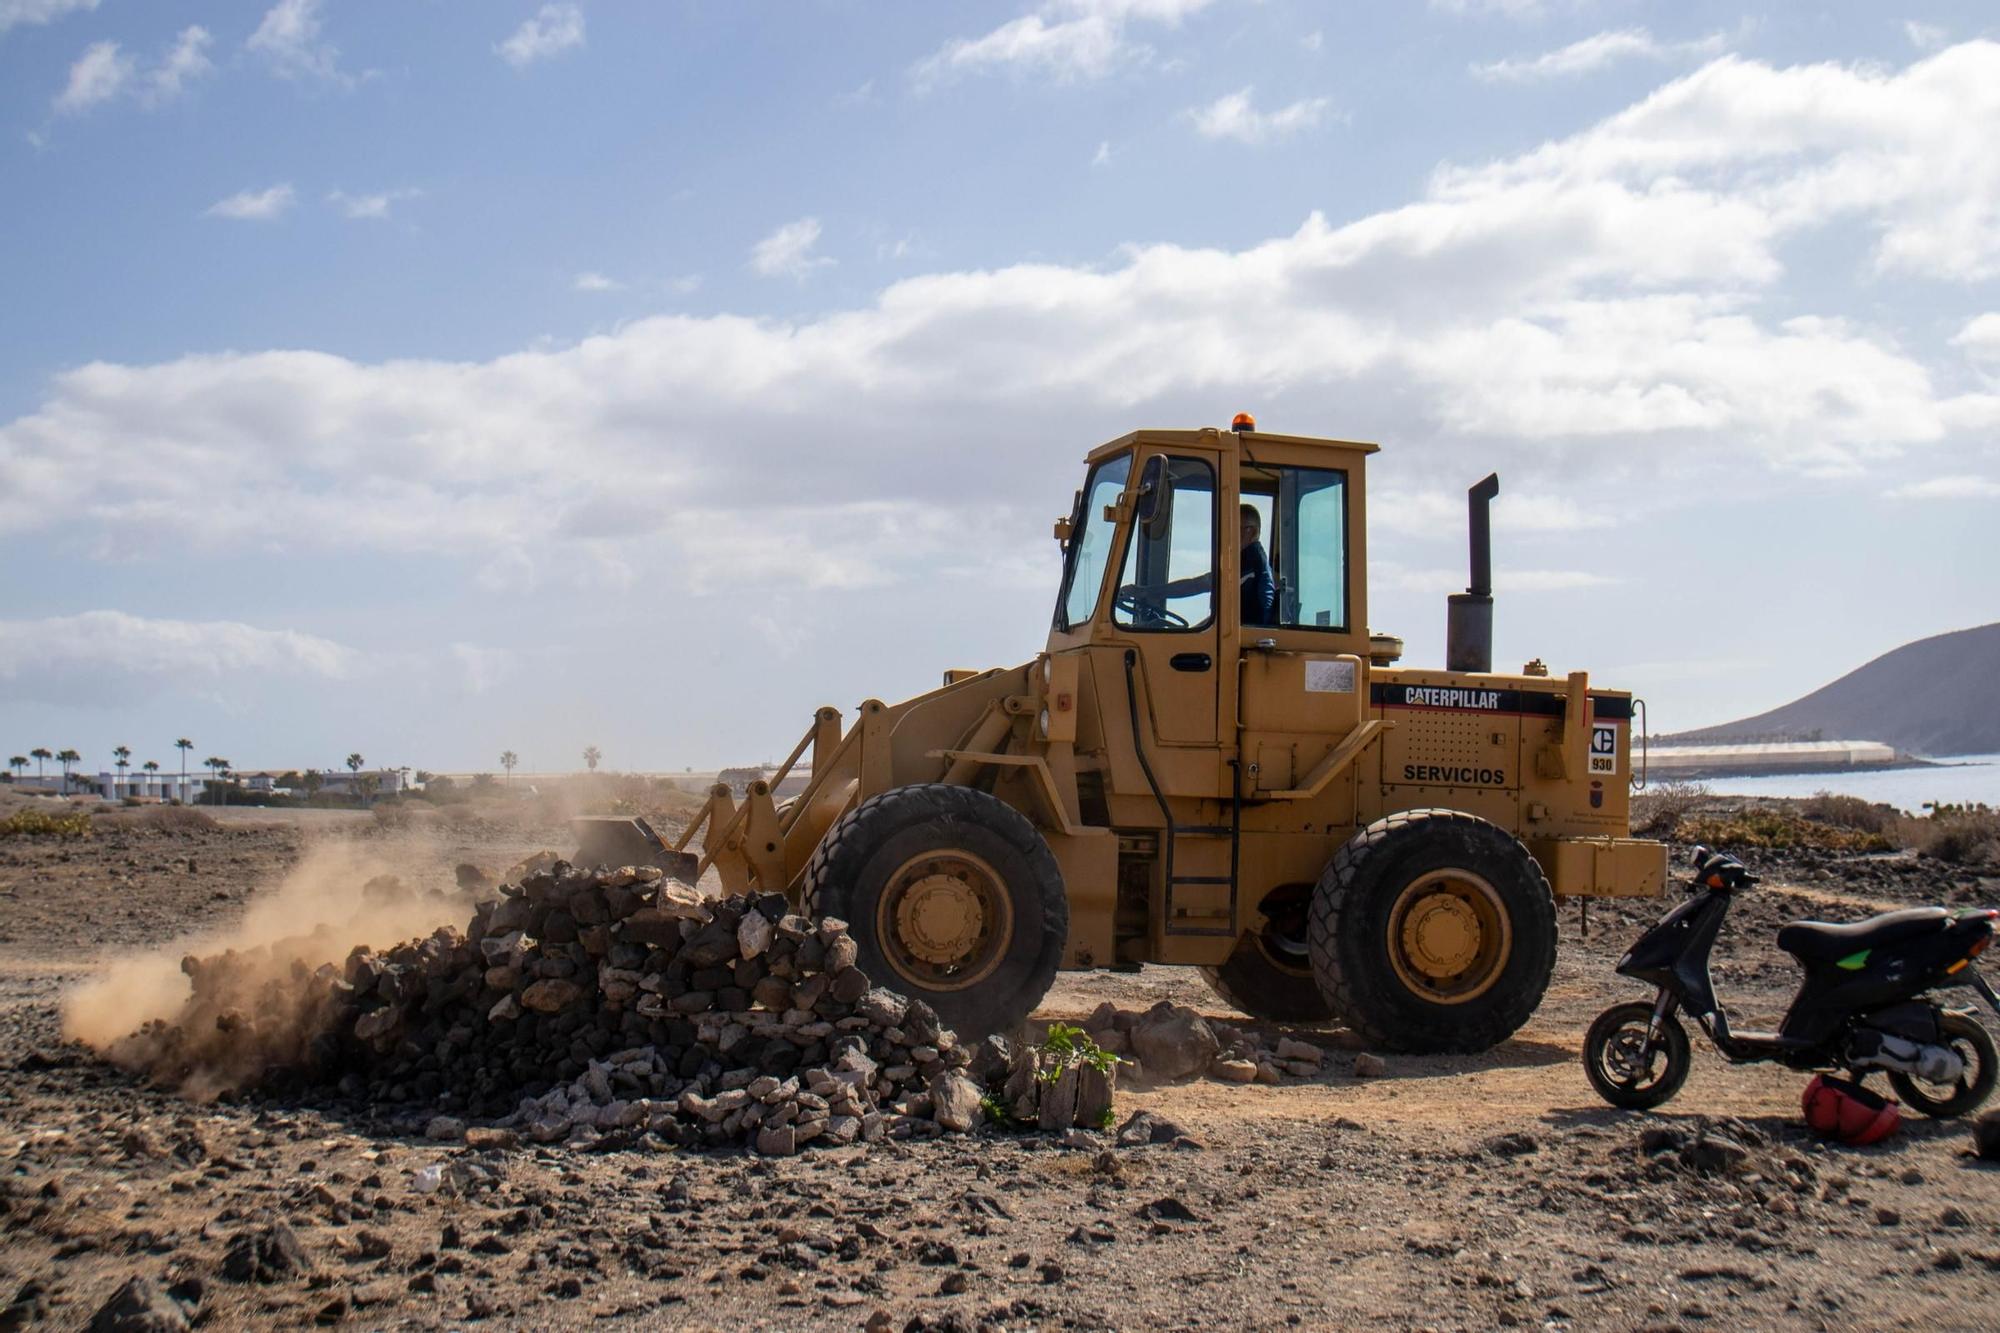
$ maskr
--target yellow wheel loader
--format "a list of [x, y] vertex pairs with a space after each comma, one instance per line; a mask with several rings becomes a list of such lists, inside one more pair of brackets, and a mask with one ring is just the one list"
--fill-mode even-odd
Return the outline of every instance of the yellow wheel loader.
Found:
[[[1072, 512], [1054, 526], [1065, 560], [1046, 649], [1021, 667], [946, 671], [942, 688], [896, 704], [864, 700], [850, 726], [825, 707], [776, 773], [737, 793], [717, 784], [700, 816], [670, 845], [636, 821], [598, 821], [580, 859], [655, 862], [691, 878], [712, 870], [725, 891], [781, 893], [800, 911], [847, 920], [869, 975], [928, 1003], [963, 1035], [1010, 1029], [1034, 1010], [1058, 970], [1197, 965], [1225, 1001], [1255, 1017], [1296, 1023], [1343, 1022], [1378, 1047], [1414, 1051], [1479, 1051], [1510, 1036], [1538, 1006], [1553, 968], [1559, 900], [1658, 894], [1665, 884], [1665, 847], [1627, 837], [1634, 736], [1633, 697], [1529, 664], [1517, 675], [1492, 672], [1488, 505], [1499, 485], [1491, 476], [1470, 492], [1472, 586], [1449, 600], [1446, 670], [1398, 667], [1401, 641], [1368, 631], [1365, 464], [1375, 445], [1261, 432], [1244, 416], [1229, 430], [1138, 430], [1093, 450]], [[804, 784], [780, 804], [773, 791]]]

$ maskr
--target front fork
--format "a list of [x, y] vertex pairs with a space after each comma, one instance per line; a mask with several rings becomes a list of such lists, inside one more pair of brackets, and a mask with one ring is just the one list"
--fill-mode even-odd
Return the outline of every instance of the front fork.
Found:
[[1649, 1019], [1647, 1049], [1648, 1055], [1660, 1041], [1663, 1029], [1666, 1022], [1672, 1015], [1678, 1004], [1677, 996], [1670, 988], [1661, 987]]

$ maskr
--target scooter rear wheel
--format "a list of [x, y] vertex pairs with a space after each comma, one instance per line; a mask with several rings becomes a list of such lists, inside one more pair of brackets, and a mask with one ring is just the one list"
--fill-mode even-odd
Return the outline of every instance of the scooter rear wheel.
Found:
[[1603, 1012], [1592, 1024], [1585, 1039], [1583, 1057], [1586, 1073], [1594, 1089], [1609, 1104], [1623, 1109], [1642, 1110], [1658, 1106], [1673, 1097], [1684, 1083], [1691, 1064], [1691, 1048], [1684, 1028], [1672, 1013], [1663, 1017], [1657, 1039], [1648, 1040], [1654, 1005], [1637, 1001], [1617, 1005]]
[[1966, 1069], [1954, 1086], [1925, 1083], [1902, 1071], [1889, 1071], [1888, 1079], [1904, 1102], [1931, 1118], [1951, 1118], [1965, 1115], [1985, 1102], [2000, 1078], [2000, 1062], [1992, 1039], [1977, 1018], [1961, 1013], [1946, 1012], [1940, 1015], [1940, 1026], [1945, 1043], [1965, 1061]]

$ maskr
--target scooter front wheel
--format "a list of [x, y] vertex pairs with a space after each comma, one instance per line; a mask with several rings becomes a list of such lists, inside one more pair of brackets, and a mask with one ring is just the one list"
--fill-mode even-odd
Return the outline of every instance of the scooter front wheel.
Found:
[[1654, 1005], [1635, 1001], [1608, 1008], [1593, 1022], [1586, 1037], [1583, 1056], [1586, 1073], [1594, 1089], [1609, 1104], [1624, 1109], [1643, 1110], [1658, 1106], [1673, 1097], [1685, 1081], [1691, 1064], [1691, 1048], [1685, 1029], [1671, 1013], [1663, 1017], [1656, 1034], [1652, 1028]]
[[1946, 1012], [1940, 1015], [1940, 1027], [1946, 1044], [1960, 1057], [1964, 1067], [1956, 1084], [1944, 1085], [1930, 1084], [1901, 1071], [1890, 1071], [1887, 1077], [1904, 1102], [1931, 1118], [1951, 1118], [1964, 1115], [1982, 1105], [2000, 1079], [2000, 1066], [1993, 1041], [1977, 1019], [1964, 1013]]

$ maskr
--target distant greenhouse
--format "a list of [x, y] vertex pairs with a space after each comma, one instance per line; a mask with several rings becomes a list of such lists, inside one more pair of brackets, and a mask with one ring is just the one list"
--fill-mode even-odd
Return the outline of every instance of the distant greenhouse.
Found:
[[1752, 776], [1846, 771], [1894, 766], [1916, 762], [1890, 745], [1875, 742], [1848, 740], [1819, 740], [1738, 744], [1652, 745], [1644, 760], [1647, 775], [1653, 781], [1731, 776]]

